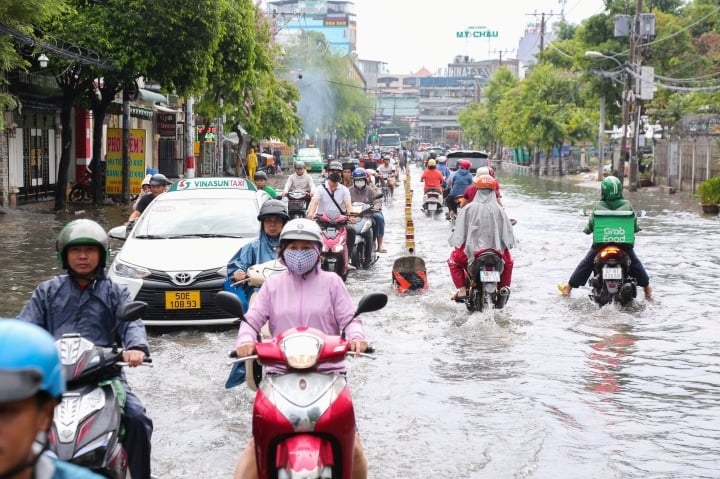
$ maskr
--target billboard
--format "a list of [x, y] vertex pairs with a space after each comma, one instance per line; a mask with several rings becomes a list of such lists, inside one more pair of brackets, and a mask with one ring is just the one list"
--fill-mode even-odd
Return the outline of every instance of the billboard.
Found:
[[[108, 195], [118, 195], [122, 194], [122, 136], [123, 130], [120, 128], [107, 128], [107, 137], [106, 174], [106, 191]], [[145, 174], [146, 129], [132, 129], [130, 132], [130, 192], [138, 192], [141, 188], [141, 184]]]

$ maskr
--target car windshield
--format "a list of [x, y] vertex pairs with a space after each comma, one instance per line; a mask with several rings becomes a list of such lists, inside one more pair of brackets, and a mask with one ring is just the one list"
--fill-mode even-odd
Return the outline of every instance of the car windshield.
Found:
[[226, 198], [186, 198], [179, 200], [155, 202], [151, 203], [148, 210], [142, 217], [138, 225], [132, 230], [135, 237], [148, 239], [161, 238], [192, 237], [248, 237], [257, 236], [259, 229], [259, 223], [257, 219], [257, 208], [255, 200], [248, 198], [242, 199], [230, 197]]
[[460, 159], [468, 159], [471, 163], [471, 171], [481, 167], [487, 166], [488, 160], [488, 154], [481, 152], [469, 152], [455, 153], [451, 153], [447, 155], [447, 165], [449, 169], [457, 169], [457, 164]]
[[298, 152], [298, 156], [301, 157], [317, 157], [321, 156], [320, 151], [319, 149], [300, 149]]

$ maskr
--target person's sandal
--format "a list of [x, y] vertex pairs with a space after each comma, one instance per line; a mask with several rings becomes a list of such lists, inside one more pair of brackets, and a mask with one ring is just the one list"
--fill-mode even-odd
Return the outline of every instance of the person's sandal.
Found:
[[464, 303], [465, 301], [467, 296], [465, 295], [459, 295], [457, 291], [456, 293], [451, 296], [451, 300], [457, 302]]
[[384, 248], [379, 248], [375, 250], [377, 251], [375, 252], [380, 253], [387, 253], [387, 250]]
[[558, 283], [557, 286], [558, 290], [560, 291], [561, 295], [565, 297], [569, 296], [572, 288], [569, 284]]

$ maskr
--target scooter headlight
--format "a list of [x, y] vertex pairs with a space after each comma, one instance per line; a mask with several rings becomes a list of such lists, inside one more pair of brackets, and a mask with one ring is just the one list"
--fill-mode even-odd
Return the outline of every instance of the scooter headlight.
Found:
[[300, 334], [296, 334], [283, 339], [280, 346], [283, 351], [289, 366], [295, 369], [305, 369], [313, 367], [317, 362], [321, 350], [324, 343], [315, 336]]
[[333, 246], [331, 251], [334, 253], [342, 253], [344, 248], [344, 245], [340, 244], [337, 244]]

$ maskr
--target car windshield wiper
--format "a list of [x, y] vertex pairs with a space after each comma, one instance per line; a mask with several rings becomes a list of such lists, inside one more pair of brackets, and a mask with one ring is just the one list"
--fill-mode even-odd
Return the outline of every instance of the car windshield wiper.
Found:
[[167, 237], [172, 239], [179, 238], [187, 238], [191, 237], [206, 238], [241, 238], [245, 236], [240, 234], [223, 234], [201, 233], [194, 233], [190, 234], [184, 234], [168, 235]]
[[166, 239], [170, 236], [166, 235], [152, 235], [149, 234], [145, 235], [136, 235], [135, 238], [138, 239]]

